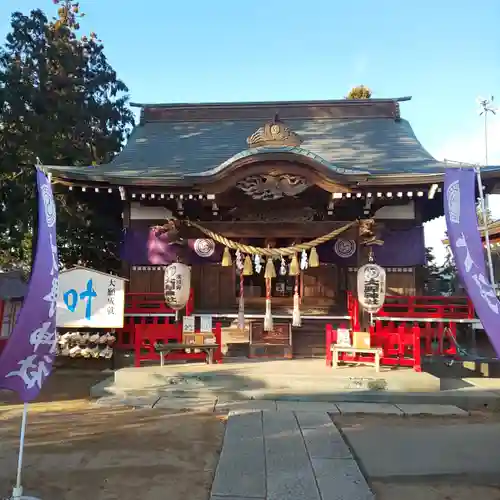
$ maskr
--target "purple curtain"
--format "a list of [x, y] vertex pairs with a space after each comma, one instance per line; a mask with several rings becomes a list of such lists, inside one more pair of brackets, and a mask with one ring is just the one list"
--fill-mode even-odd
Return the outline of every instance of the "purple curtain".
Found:
[[[190, 239], [184, 247], [174, 244], [170, 244], [165, 233], [161, 234], [152, 229], [144, 229], [140, 230], [128, 229], [124, 235], [121, 257], [132, 265], [167, 265], [176, 261], [177, 256], [182, 254], [188, 264], [203, 262], [221, 262], [223, 247], [206, 238]], [[375, 248], [376, 262], [383, 266], [408, 266], [423, 265], [425, 261], [425, 249], [422, 227], [416, 227], [408, 230], [388, 231], [382, 235], [384, 242], [383, 246]], [[317, 247], [318, 255], [321, 262], [337, 264], [343, 266], [357, 266], [357, 248], [355, 240], [339, 238]]]

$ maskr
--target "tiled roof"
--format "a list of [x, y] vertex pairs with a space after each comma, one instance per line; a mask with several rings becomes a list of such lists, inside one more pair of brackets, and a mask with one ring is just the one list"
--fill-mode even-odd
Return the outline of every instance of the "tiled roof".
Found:
[[22, 280], [21, 273], [16, 271], [6, 272], [0, 272], [0, 300], [8, 300], [16, 298], [22, 298], [27, 292], [28, 287], [26, 283]]
[[[234, 120], [150, 121], [136, 127], [123, 150], [110, 164], [97, 167], [50, 167], [55, 175], [75, 179], [129, 183], [166, 183], [208, 176], [227, 166], [236, 155], [282, 151], [283, 148], [267, 148], [249, 151], [246, 140], [264, 123], [260, 120], [243, 118]], [[355, 170], [357, 174], [369, 173], [381, 176], [444, 173], [445, 164], [434, 159], [418, 141], [408, 121], [391, 117], [343, 118], [308, 117], [304, 118], [284, 119], [285, 124], [304, 140], [298, 149], [288, 147], [284, 150], [312, 157], [335, 173], [339, 173], [339, 169]]]

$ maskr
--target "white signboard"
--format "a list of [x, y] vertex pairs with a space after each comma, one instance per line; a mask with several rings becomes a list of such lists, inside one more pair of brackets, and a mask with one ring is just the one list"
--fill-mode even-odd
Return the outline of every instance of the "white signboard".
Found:
[[347, 329], [342, 328], [338, 328], [337, 331], [337, 340], [336, 344], [339, 346], [346, 347], [351, 347], [352, 343], [351, 345], [350, 331]]
[[183, 333], [194, 333], [195, 331], [195, 317], [193, 316], [184, 316], [183, 319]]
[[124, 319], [125, 291], [125, 279], [98, 271], [82, 267], [75, 267], [69, 270], [60, 272], [59, 283], [59, 289], [57, 305], [57, 327], [64, 328], [107, 328], [111, 329], [123, 327]]
[[210, 315], [201, 315], [200, 318], [200, 332], [203, 333], [213, 333], [213, 323], [212, 316]]

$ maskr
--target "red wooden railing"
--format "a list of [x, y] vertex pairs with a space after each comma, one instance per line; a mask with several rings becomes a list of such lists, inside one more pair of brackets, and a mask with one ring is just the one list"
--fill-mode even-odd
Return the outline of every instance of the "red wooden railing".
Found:
[[[135, 366], [140, 367], [142, 361], [156, 361], [160, 360], [160, 355], [155, 351], [154, 346], [156, 342], [167, 343], [169, 342], [182, 343], [182, 324], [168, 324], [164, 325], [152, 324], [141, 324], [136, 326], [135, 335]], [[172, 352], [165, 356], [165, 360], [194, 360], [203, 361], [207, 358], [205, 353], [183, 352]], [[214, 352], [213, 359], [215, 363], [222, 363], [221, 323], [216, 323], [212, 331], [215, 337], [215, 341], [218, 347]]]
[[[386, 296], [384, 306], [375, 315], [379, 317], [383, 316], [388, 317], [403, 317], [453, 319], [473, 319], [475, 314], [473, 305], [469, 298], [464, 296], [452, 296], [448, 297], [440, 296]], [[353, 298], [352, 300], [358, 301]]]
[[[167, 325], [173, 322], [174, 318], [165, 315], [175, 315], [175, 311], [166, 305], [163, 293], [127, 293], [125, 296], [125, 310], [124, 327], [116, 331], [117, 339], [115, 348], [121, 350], [132, 350], [135, 346], [135, 334], [137, 326], [146, 324], [161, 325]], [[194, 299], [193, 290], [191, 289], [189, 301], [186, 306], [185, 315], [191, 315], [194, 309]], [[127, 316], [129, 315], [138, 315], [136, 316]]]
[[[376, 319], [370, 329], [370, 339], [372, 347], [381, 347], [384, 352], [380, 362], [385, 365], [405, 366], [413, 367], [415, 371], [421, 371], [422, 356], [437, 355], [455, 356], [457, 352], [457, 344], [456, 340], [457, 326], [452, 320], [473, 319], [475, 315], [474, 308], [470, 300], [466, 297], [412, 296], [387, 296], [386, 301], [382, 309], [376, 313]], [[348, 311], [352, 319], [353, 331], [359, 329], [359, 305], [356, 297], [348, 291]], [[330, 324], [326, 326], [326, 365], [331, 365], [331, 344], [335, 343], [337, 335]], [[341, 360], [354, 358], [358, 361], [362, 361], [364, 357], [342, 354]], [[426, 319], [425, 323], [418, 319]], [[437, 320], [451, 320], [447, 322]]]

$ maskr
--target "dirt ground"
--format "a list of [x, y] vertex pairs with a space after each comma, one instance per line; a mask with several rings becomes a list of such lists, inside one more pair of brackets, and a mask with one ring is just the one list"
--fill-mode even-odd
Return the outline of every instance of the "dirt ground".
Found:
[[[371, 486], [376, 495], [377, 500], [470, 500], [474, 498], [480, 500], [500, 500], [500, 480], [494, 484], [489, 483], [486, 478], [470, 476], [464, 477], [448, 477], [430, 478], [425, 476], [420, 478], [402, 478], [398, 480], [393, 479], [369, 481]], [[404, 418], [398, 416], [382, 415], [336, 416], [332, 417], [336, 424], [342, 428], [352, 427], [385, 425], [415, 427], [434, 425], [461, 425], [465, 423], [500, 422], [500, 414], [488, 411], [474, 411], [466, 420], [462, 417], [439, 417], [419, 416]]]
[[[24, 492], [48, 500], [160, 500], [168, 497], [174, 499], [207, 500], [223, 437], [224, 424], [212, 414], [191, 414], [149, 409], [103, 408], [88, 400], [89, 387], [101, 378], [90, 374], [61, 373], [55, 372], [45, 386], [38, 402], [30, 405], [23, 475]], [[15, 476], [20, 423], [22, 407], [15, 403], [15, 397], [9, 393], [0, 393], [0, 498], [9, 497]]]
[[[108, 375], [83, 372], [56, 371], [45, 385], [38, 401], [30, 406], [23, 475], [25, 494], [32, 494], [46, 500], [155, 500], [172, 499], [207, 500], [223, 438], [224, 424], [212, 414], [177, 413], [151, 409], [123, 409], [99, 407], [88, 399], [89, 387]], [[500, 484], [487, 484], [482, 478], [424, 478], [416, 480], [386, 481], [373, 481], [371, 485], [379, 500], [467, 500], [473, 498], [484, 500], [500, 500]], [[0, 499], [9, 496], [15, 476], [19, 430], [22, 407], [16, 401], [15, 394], [0, 392]], [[385, 416], [365, 416], [333, 417], [340, 427], [368, 425], [423, 426], [431, 422], [445, 425], [464, 424], [464, 418], [434, 417], [407, 417]], [[466, 419], [468, 423], [500, 421], [499, 413], [477, 411]]]

